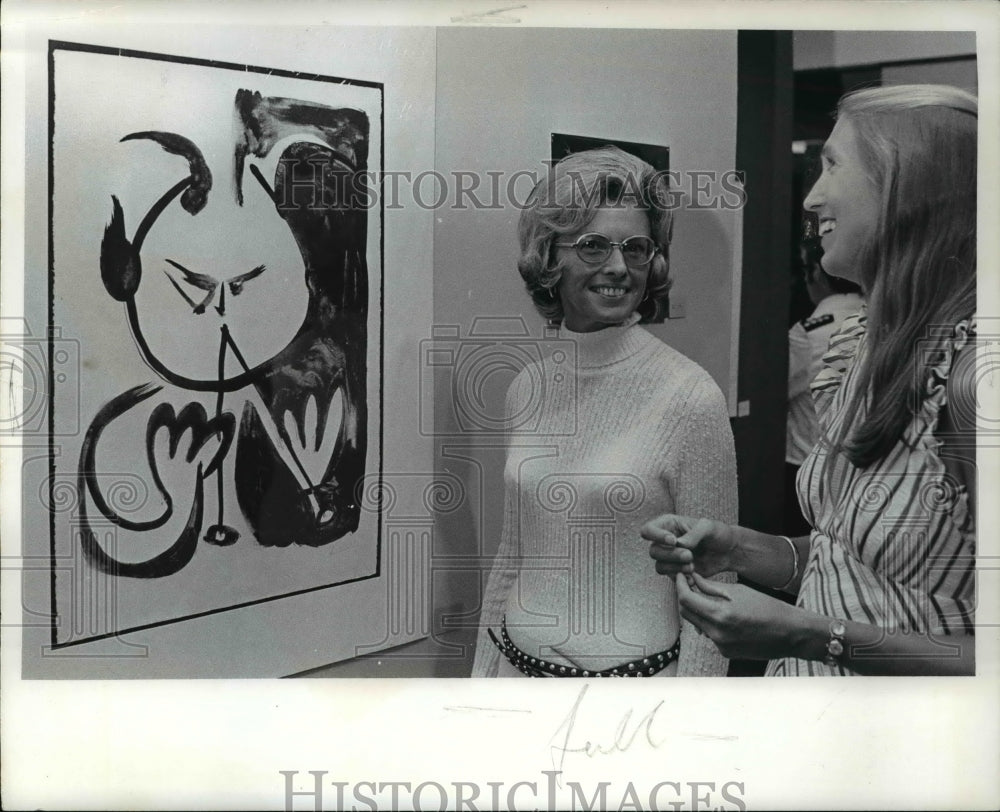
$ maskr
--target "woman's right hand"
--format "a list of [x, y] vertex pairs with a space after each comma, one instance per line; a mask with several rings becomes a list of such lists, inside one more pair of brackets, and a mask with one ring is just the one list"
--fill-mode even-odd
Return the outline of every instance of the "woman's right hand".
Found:
[[651, 542], [649, 554], [656, 562], [655, 566], [658, 573], [674, 577], [677, 573], [696, 573], [708, 577], [719, 572], [736, 569], [734, 553], [737, 547], [737, 528], [721, 522], [703, 518], [697, 519], [665, 513], [642, 526], [641, 537]]

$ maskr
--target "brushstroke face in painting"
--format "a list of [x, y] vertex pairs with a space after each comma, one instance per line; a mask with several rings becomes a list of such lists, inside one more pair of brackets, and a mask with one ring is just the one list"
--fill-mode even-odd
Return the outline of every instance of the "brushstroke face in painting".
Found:
[[[363, 271], [367, 246], [368, 189], [366, 185], [368, 120], [360, 111], [238, 90], [235, 100], [236, 140], [203, 137], [203, 146], [185, 134], [156, 130], [129, 133], [120, 138], [132, 159], [121, 164], [112, 184], [130, 204], [130, 210], [119, 215], [118, 242], [126, 254], [137, 253], [131, 290], [114, 292], [116, 270], [102, 271], [108, 291], [118, 300], [134, 299], [144, 342], [156, 358], [189, 379], [220, 374], [215, 353], [199, 353], [197, 348], [217, 346], [222, 321], [242, 353], [242, 362], [253, 368], [277, 356], [302, 332], [353, 312], [367, 312], [367, 277]], [[131, 256], [115, 259], [109, 249], [101, 262], [119, 268], [129, 264]], [[213, 188], [215, 178], [229, 175], [231, 189]], [[179, 167], [191, 174], [178, 184]], [[191, 127], [203, 135], [204, 121]], [[131, 244], [124, 234], [134, 228]]]
[[[221, 182], [207, 194], [204, 208], [194, 217], [175, 202], [166, 208], [150, 231], [142, 250], [143, 276], [136, 300], [145, 335], [153, 352], [169, 367], [199, 379], [218, 375], [220, 329], [225, 323], [250, 368], [276, 355], [289, 344], [305, 317], [309, 299], [299, 251], [294, 238], [277, 213], [273, 201], [255, 180], [247, 185], [241, 206], [232, 191], [233, 152], [208, 144], [204, 158]], [[168, 190], [177, 177], [177, 160], [159, 150], [153, 142], [129, 145], [129, 150], [148, 167], [157, 165], [155, 174], [168, 173], [161, 190]], [[279, 155], [265, 158], [259, 171], [273, 178]], [[235, 359], [229, 359], [229, 375], [239, 371]]]
[[[210, 420], [199, 402], [179, 414], [158, 406], [146, 440], [162, 427], [179, 436], [186, 425], [207, 437], [227, 428], [223, 452], [206, 470], [198, 470], [195, 502], [186, 531], [164, 555], [128, 566], [140, 577], [158, 577], [185, 565], [202, 524], [203, 480], [211, 472], [218, 481], [217, 517], [204, 534], [205, 542], [226, 547], [240, 539], [224, 500], [227, 453], [236, 420], [231, 410], [241, 411], [232, 473], [238, 505], [260, 546], [325, 545], [357, 529], [361, 512], [356, 494], [364, 477], [367, 448], [367, 178], [368, 118], [363, 112], [240, 90], [235, 95], [236, 138], [228, 150], [199, 145], [180, 133], [158, 130], [129, 133], [121, 139], [168, 153], [149, 157], [173, 166], [174, 180], [158, 186], [148, 172], [141, 175], [142, 189], [162, 190], [132, 226], [116, 196], [101, 247], [101, 276], [108, 294], [125, 304], [129, 326], [142, 359], [169, 385], [214, 397], [215, 416]], [[92, 423], [79, 469], [104, 517], [112, 521], [95, 483], [93, 452], [106, 425], [159, 390], [139, 386], [114, 399]], [[233, 168], [231, 189], [213, 191], [213, 165]], [[112, 571], [117, 565], [87, 533], [91, 559]], [[182, 158], [188, 177], [176, 181], [176, 157]]]

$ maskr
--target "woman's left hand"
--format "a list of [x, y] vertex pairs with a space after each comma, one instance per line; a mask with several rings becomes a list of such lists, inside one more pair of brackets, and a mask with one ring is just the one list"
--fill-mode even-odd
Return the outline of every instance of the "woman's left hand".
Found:
[[676, 582], [681, 615], [712, 640], [725, 657], [745, 659], [773, 659], [795, 655], [793, 648], [800, 632], [805, 632], [809, 613], [744, 585], [722, 583], [708, 580], [696, 574], [677, 574]]

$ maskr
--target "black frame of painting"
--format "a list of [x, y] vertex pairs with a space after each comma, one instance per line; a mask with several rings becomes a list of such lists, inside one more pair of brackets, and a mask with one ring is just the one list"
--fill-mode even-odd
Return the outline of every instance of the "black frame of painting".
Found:
[[[369, 488], [375, 495], [376, 529], [374, 570], [364, 575], [253, 599], [229, 605], [102, 633], [59, 641], [60, 619], [57, 610], [56, 575], [59, 564], [56, 538], [56, 421], [55, 408], [56, 380], [54, 360], [59, 338], [58, 327], [54, 326], [56, 286], [54, 238], [55, 194], [54, 154], [55, 150], [55, 54], [61, 50], [160, 61], [223, 70], [374, 89], [378, 92], [379, 122], [379, 168], [384, 168], [385, 150], [385, 93], [383, 83], [356, 79], [189, 57], [57, 40], [49, 40], [48, 45], [48, 132], [47, 159], [48, 181], [47, 241], [48, 259], [46, 299], [47, 305], [47, 341], [48, 376], [46, 389], [48, 474], [47, 482], [49, 546], [48, 576], [51, 605], [50, 638], [52, 652], [130, 633], [139, 632], [258, 605], [380, 577], [383, 533], [384, 419], [385, 257], [384, 212], [381, 171], [378, 178], [379, 256], [379, 285], [367, 295], [377, 292], [377, 305], [369, 307], [367, 312], [378, 315], [377, 334], [373, 329], [368, 338], [378, 337], [378, 379], [377, 428], [378, 444], [377, 460], [370, 463], [377, 466], [377, 487]], [[366, 403], [368, 421], [373, 419], [369, 393]]]

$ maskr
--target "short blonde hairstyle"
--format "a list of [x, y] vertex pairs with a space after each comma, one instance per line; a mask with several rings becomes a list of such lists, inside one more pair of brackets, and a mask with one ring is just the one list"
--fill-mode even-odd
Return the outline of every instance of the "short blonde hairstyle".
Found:
[[563, 269], [554, 246], [557, 239], [580, 231], [593, 219], [599, 206], [638, 205], [648, 216], [651, 236], [660, 249], [650, 264], [645, 296], [637, 309], [643, 321], [651, 320], [666, 302], [670, 287], [668, 250], [672, 231], [672, 208], [666, 172], [658, 172], [646, 162], [616, 147], [608, 147], [571, 154], [554, 165], [546, 177], [535, 186], [520, 217], [518, 231], [520, 246], [518, 269], [535, 306], [541, 315], [553, 324], [561, 323], [564, 316], [560, 299], [556, 291]]

